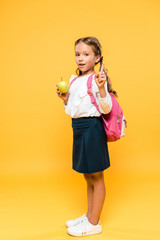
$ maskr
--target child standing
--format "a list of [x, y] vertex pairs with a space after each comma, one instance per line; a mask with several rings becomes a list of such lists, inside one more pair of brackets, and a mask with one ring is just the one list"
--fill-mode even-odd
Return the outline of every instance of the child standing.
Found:
[[[57, 94], [64, 102], [65, 112], [71, 116], [73, 132], [73, 155], [72, 164], [74, 170], [83, 174], [87, 184], [87, 192], [88, 208], [87, 213], [80, 217], [66, 222], [68, 235], [79, 236], [97, 234], [102, 232], [102, 225], [99, 224], [100, 220], [100, 216], [106, 195], [103, 171], [110, 166], [110, 162], [108, 150], [107, 140], [100, 115], [95, 106], [91, 102], [90, 97], [87, 92], [87, 81], [89, 76], [93, 74], [92, 89], [93, 93], [99, 106], [100, 112], [106, 114], [110, 112], [112, 107], [112, 102], [109, 93], [110, 91], [117, 97], [117, 92], [112, 89], [110, 80], [104, 66], [101, 46], [97, 38], [93, 37], [79, 38], [75, 43], [75, 59], [78, 66], [76, 73], [78, 75], [71, 75], [70, 83], [76, 76], [77, 78], [70, 87], [69, 91], [65, 94], [59, 91], [57, 86]], [[94, 68], [100, 61], [100, 72], [95, 73]]]

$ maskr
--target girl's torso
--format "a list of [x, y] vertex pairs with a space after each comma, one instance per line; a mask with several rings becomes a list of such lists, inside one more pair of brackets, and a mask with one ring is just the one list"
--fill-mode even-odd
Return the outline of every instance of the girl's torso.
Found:
[[[79, 77], [74, 81], [70, 87], [69, 92], [69, 96], [67, 105], [65, 108], [66, 113], [72, 117], [72, 118], [87, 117], [100, 116], [100, 114], [97, 110], [95, 106], [91, 102], [90, 96], [88, 95], [87, 90], [87, 82], [88, 78], [91, 74], [85, 76]], [[95, 97], [97, 101], [97, 104], [99, 101], [100, 93], [95, 81], [94, 75], [93, 74], [92, 86], [92, 90]], [[70, 83], [76, 77], [78, 76], [76, 75], [72, 75], [70, 79]], [[106, 91], [108, 94], [107, 87], [107, 83], [106, 81], [105, 86]]]

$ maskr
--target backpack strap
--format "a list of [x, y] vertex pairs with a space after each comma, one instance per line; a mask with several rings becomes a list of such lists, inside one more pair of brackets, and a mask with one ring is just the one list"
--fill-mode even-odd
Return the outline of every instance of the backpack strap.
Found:
[[75, 77], [74, 80], [73, 78], [70, 84], [71, 87], [72, 83], [79, 77]]
[[95, 74], [91, 74], [93, 75], [90, 75], [87, 81], [87, 93], [89, 94], [91, 101], [95, 106], [99, 113], [102, 115], [100, 111], [97, 103], [92, 91], [91, 86], [92, 88], [92, 84], [93, 76]]

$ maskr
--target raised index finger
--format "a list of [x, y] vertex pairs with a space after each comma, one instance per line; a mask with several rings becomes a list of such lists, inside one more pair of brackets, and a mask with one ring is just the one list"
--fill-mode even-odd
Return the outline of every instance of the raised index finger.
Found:
[[100, 71], [100, 73], [103, 73], [104, 67], [104, 63], [102, 63]]

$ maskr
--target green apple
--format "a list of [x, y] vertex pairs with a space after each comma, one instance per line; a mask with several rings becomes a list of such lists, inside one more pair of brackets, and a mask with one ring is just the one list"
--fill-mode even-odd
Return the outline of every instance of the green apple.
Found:
[[69, 88], [69, 84], [67, 82], [63, 81], [62, 81], [58, 83], [58, 88], [62, 93], [66, 93], [67, 92]]

